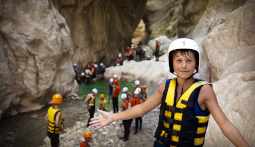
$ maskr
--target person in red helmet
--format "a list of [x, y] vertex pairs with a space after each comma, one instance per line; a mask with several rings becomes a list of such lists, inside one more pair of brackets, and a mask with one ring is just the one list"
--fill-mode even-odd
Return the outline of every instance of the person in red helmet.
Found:
[[52, 98], [53, 108], [52, 106], [48, 109], [48, 113], [46, 114], [45, 119], [46, 120], [48, 121], [48, 132], [47, 134], [51, 141], [51, 146], [54, 147], [58, 147], [59, 145], [59, 134], [61, 130], [64, 131], [64, 126], [62, 125], [63, 121], [63, 114], [61, 110], [60, 109], [60, 105], [62, 102], [62, 96], [59, 94], [54, 94]]
[[131, 51], [130, 47], [127, 47], [127, 51], [129, 51], [125, 54], [126, 58], [127, 56], [129, 61], [132, 60], [133, 60], [134, 54], [132, 50]]
[[120, 91], [121, 88], [120, 87], [118, 84], [118, 79], [114, 79], [113, 91], [112, 94], [113, 92], [112, 99], [114, 113], [118, 113], [118, 108], [119, 110], [118, 105], [118, 98]]

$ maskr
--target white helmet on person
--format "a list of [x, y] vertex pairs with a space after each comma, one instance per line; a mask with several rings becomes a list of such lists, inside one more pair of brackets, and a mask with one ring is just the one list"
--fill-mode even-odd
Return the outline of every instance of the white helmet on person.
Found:
[[118, 76], [115, 74], [112, 76], [116, 79]]
[[75, 64], [74, 62], [73, 66], [77, 66], [76, 62]]
[[82, 71], [81, 76], [84, 76], [86, 74], [83, 72]]
[[122, 53], [119, 53], [120, 56]]
[[138, 91], [141, 92], [141, 88], [140, 87], [135, 89]]
[[123, 99], [127, 98], [127, 95], [125, 93], [121, 95], [121, 99]]
[[92, 92], [96, 94], [98, 93], [98, 91], [95, 87], [93, 90], [92, 88]]
[[100, 62], [100, 66], [103, 66], [105, 64], [101, 63]]
[[118, 56], [118, 57], [122, 57], [120, 53]]
[[159, 39], [157, 38], [154, 40], [159, 41]]
[[170, 55], [173, 51], [178, 50], [185, 50], [189, 49], [195, 51], [198, 55], [198, 67], [197, 65], [196, 69], [198, 73], [200, 71], [198, 70], [200, 65], [201, 56], [198, 44], [193, 40], [192, 39], [184, 38], [179, 38], [181, 39], [177, 39], [171, 43], [168, 49], [168, 56], [170, 72], [174, 74], [173, 65], [173, 64], [170, 58]]
[[135, 83], [135, 85], [140, 85], [140, 81], [138, 80], [136, 80]]
[[135, 94], [139, 94], [141, 92], [139, 90], [135, 90], [134, 93]]
[[110, 78], [109, 82], [112, 83], [113, 83], [113, 78]]
[[126, 88], [125, 86], [123, 89], [123, 92], [127, 92], [128, 90], [127, 86]]
[[94, 67], [97, 68], [99, 66], [96, 64], [94, 64]]

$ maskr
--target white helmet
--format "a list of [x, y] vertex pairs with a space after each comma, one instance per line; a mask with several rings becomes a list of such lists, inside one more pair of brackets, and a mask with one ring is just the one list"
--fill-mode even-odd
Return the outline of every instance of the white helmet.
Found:
[[91, 92], [94, 92], [96, 95], [98, 92], [99, 91], [95, 88], [91, 90], [93, 91]]
[[101, 63], [100, 62], [100, 66], [103, 66], [105, 64]]
[[125, 86], [123, 89], [123, 92], [127, 92], [128, 90], [127, 86], [126, 88]]
[[135, 85], [140, 85], [140, 84], [139, 80], [136, 80], [135, 83]]
[[134, 48], [134, 45], [132, 43], [131, 48]]
[[84, 76], [86, 74], [83, 72], [82, 71], [81, 76]]
[[170, 72], [174, 74], [173, 65], [170, 59], [170, 53], [175, 50], [181, 50], [188, 49], [196, 51], [198, 54], [198, 61], [199, 59], [198, 66], [196, 68], [197, 72], [200, 72], [198, 71], [200, 64], [201, 56], [198, 44], [193, 40], [192, 39], [184, 38], [179, 38], [181, 39], [177, 39], [171, 43], [168, 49], [168, 56], [169, 64]]
[[73, 65], [73, 66], [77, 66], [75, 62]]
[[137, 91], [141, 92], [141, 88], [136, 88]]
[[113, 78], [110, 78], [110, 83], [113, 83]]
[[159, 39], [157, 38], [154, 40], [159, 41]]
[[135, 90], [134, 93], [135, 94], [139, 94], [140, 93], [139, 90]]
[[121, 99], [123, 99], [127, 98], [127, 95], [126, 94], [122, 94], [121, 97]]
[[99, 66], [96, 64], [94, 64], [94, 67], [97, 68]]
[[115, 74], [112, 76], [116, 79], [118, 76]]
[[121, 57], [121, 54], [119, 54], [118, 57]]

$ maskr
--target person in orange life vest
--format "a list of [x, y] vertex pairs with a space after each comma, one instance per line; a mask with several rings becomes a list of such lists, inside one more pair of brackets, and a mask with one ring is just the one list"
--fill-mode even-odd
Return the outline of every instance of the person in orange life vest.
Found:
[[87, 85], [89, 85], [91, 74], [92, 76], [91, 67], [89, 64], [85, 70], [85, 78], [87, 81]]
[[147, 97], [147, 89], [146, 91], [147, 87], [146, 85], [143, 85], [142, 89], [142, 93], [144, 94], [140, 95], [140, 97], [142, 101], [142, 102], [146, 101]]
[[118, 107], [118, 98], [120, 91], [120, 86], [118, 84], [118, 79], [114, 79], [113, 91], [112, 94], [113, 94], [112, 97], [112, 101], [114, 113], [118, 113], [119, 108]]
[[101, 101], [100, 104], [99, 108], [101, 109], [99, 110], [106, 111], [107, 111], [106, 104], [106, 100], [104, 100], [104, 96], [105, 98], [104, 94], [100, 94], [100, 96], [99, 96]]
[[[126, 141], [129, 139], [130, 129], [131, 124], [132, 120], [133, 119], [128, 119], [130, 120], [123, 120], [124, 128], [124, 137], [119, 138], [121, 139], [125, 139], [123, 140]], [[131, 108], [131, 103], [127, 100], [127, 96], [124, 92], [121, 96], [122, 102], [122, 111], [124, 111], [130, 108]]]
[[[139, 95], [140, 91], [138, 89], [134, 91], [134, 96], [131, 101], [132, 107], [136, 105], [139, 105], [141, 101], [141, 98], [140, 100]], [[135, 133], [133, 134], [137, 134], [138, 128], [138, 121], [140, 121], [140, 131], [142, 128], [142, 117], [138, 117], [136, 118], [135, 119]]]
[[110, 78], [108, 86], [109, 95], [108, 99], [108, 103], [110, 103], [110, 99], [112, 95], [113, 85], [113, 78]]
[[119, 65], [123, 65], [123, 59], [121, 54], [118, 55], [119, 59]]
[[93, 64], [95, 65], [92, 65], [91, 69], [92, 68], [91, 70], [92, 74], [91, 79], [97, 78], [96, 77], [97, 70], [96, 67], [97, 69], [97, 64]]
[[[120, 113], [110, 114], [103, 111], [98, 111], [103, 115], [93, 119], [91, 123], [92, 127], [96, 127], [98, 129], [109, 124], [114, 121], [124, 120], [142, 116], [155, 108], [161, 104], [160, 111], [159, 120], [155, 135], [156, 141], [154, 145], [157, 147], [176, 146], [203, 146], [204, 142], [206, 139], [206, 129], [209, 119], [213, 118], [225, 136], [237, 147], [249, 147], [249, 145], [238, 130], [228, 119], [218, 104], [216, 96], [210, 83], [194, 78], [193, 75], [200, 72], [201, 58], [200, 49], [197, 43], [193, 40], [186, 38], [180, 38], [171, 43], [168, 50], [168, 59], [170, 72], [178, 76], [174, 79], [170, 79], [162, 83], [154, 94], [143, 103]], [[209, 118], [210, 114], [213, 116]]]
[[90, 147], [89, 142], [93, 141], [92, 140], [92, 134], [90, 132], [86, 132], [85, 131], [84, 136], [85, 141], [80, 144], [80, 147]]
[[130, 47], [127, 47], [127, 51], [128, 51], [125, 55], [127, 58], [128, 56], [128, 61], [133, 60], [134, 54], [132, 50], [131, 51]]
[[94, 117], [95, 107], [96, 93], [97, 95], [98, 91], [95, 87], [93, 90], [92, 88], [92, 93], [88, 94], [85, 100], [85, 104], [87, 104], [87, 108], [89, 112], [90, 116], [90, 118], [88, 120], [87, 127], [89, 127], [89, 125], [90, 119]]
[[158, 55], [160, 48], [160, 43], [158, 38], [155, 39], [156, 43], [156, 52], [155, 53], [156, 61], [159, 61], [159, 53]]
[[48, 112], [45, 117], [45, 120], [48, 121], [48, 129], [47, 136], [50, 138], [51, 142], [51, 146], [54, 147], [58, 147], [59, 145], [59, 135], [60, 131], [64, 132], [64, 126], [62, 125], [63, 119], [63, 114], [61, 110], [60, 109], [60, 105], [62, 102], [62, 96], [59, 94], [54, 94], [52, 98], [53, 107], [51, 106], [48, 110]]
[[89, 60], [89, 61], [88, 65], [92, 67], [93, 63], [92, 60]]
[[130, 103], [131, 99], [131, 95], [128, 91], [128, 88], [126, 87], [123, 88], [123, 93], [127, 95], [127, 101], [129, 101]]
[[135, 87], [133, 88], [132, 97], [134, 97], [134, 92], [137, 88], [138, 89], [140, 90], [139, 95], [139, 96], [142, 95], [142, 88], [138, 85], [140, 85], [140, 81], [138, 80], [136, 80], [135, 83]]

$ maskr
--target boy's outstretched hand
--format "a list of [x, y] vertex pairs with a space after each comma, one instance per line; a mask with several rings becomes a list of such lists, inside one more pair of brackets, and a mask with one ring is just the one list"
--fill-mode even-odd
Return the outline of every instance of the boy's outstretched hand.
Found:
[[91, 122], [88, 123], [92, 126], [90, 127], [97, 127], [95, 128], [96, 130], [108, 125], [113, 122], [112, 118], [110, 114], [110, 113], [103, 111], [102, 111], [98, 109], [97, 110], [98, 112], [102, 114], [103, 115], [95, 118], [91, 118]]

